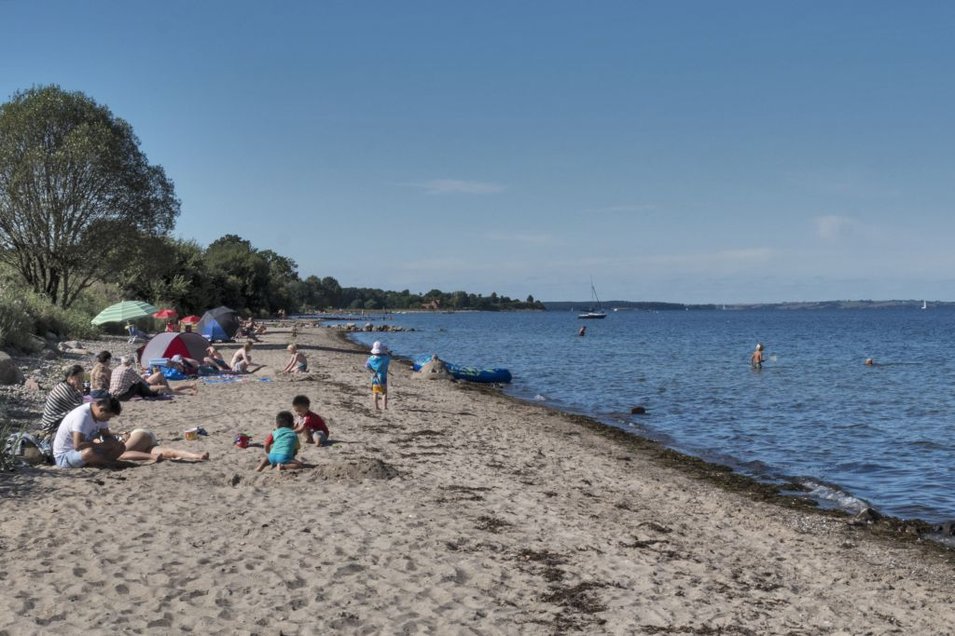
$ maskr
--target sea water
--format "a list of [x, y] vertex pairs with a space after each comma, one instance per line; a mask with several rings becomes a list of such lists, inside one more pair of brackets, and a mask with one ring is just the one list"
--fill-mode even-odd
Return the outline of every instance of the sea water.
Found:
[[[355, 339], [365, 344], [379, 339], [399, 355], [435, 354], [458, 365], [509, 368], [515, 378], [507, 393], [585, 415], [655, 440], [677, 450], [728, 466], [767, 482], [799, 482], [820, 501], [852, 511], [870, 504], [887, 515], [938, 522], [955, 518], [955, 340], [950, 333], [955, 310], [910, 308], [860, 310], [615, 311], [602, 320], [579, 320], [573, 312], [502, 312], [412, 313], [388, 316], [384, 324], [414, 328], [414, 332], [356, 333]], [[763, 370], [751, 370], [748, 359], [758, 341], [765, 345]], [[630, 415], [633, 406], [645, 406], [646, 415]], [[577, 336], [581, 325], [587, 325], [586, 337]], [[875, 366], [863, 364], [871, 356]]]

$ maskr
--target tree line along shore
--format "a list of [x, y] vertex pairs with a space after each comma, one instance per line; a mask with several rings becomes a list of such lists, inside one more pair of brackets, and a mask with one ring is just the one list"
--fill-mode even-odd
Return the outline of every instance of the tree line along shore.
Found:
[[88, 322], [104, 307], [123, 299], [145, 300], [159, 307], [174, 307], [184, 316], [224, 304], [246, 316], [260, 317], [336, 308], [352, 310], [411, 309], [544, 309], [531, 295], [523, 301], [493, 292], [489, 295], [433, 289], [425, 293], [342, 286], [333, 276], [301, 276], [294, 258], [256, 247], [247, 239], [228, 233], [206, 246], [171, 235], [182, 204], [162, 166], [149, 163], [130, 124], [83, 93], [50, 85], [21, 90], [0, 106], [0, 345], [29, 349], [32, 338], [55, 334], [61, 337], [91, 337], [97, 334]]

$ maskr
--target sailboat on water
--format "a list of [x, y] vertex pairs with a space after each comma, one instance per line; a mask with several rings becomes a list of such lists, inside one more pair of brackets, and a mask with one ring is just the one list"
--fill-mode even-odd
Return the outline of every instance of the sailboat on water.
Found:
[[577, 315], [578, 319], [601, 319], [606, 318], [607, 314], [603, 311], [592, 280], [591, 281], [591, 288], [593, 299], [596, 304], [596, 310], [592, 307], [585, 312]]
[[927, 305], [927, 303], [924, 299], [921, 308], [922, 309], [924, 310], [928, 308]]

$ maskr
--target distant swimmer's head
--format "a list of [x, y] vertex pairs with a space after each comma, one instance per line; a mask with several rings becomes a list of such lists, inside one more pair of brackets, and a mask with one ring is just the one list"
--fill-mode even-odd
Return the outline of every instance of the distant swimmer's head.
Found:
[[757, 351], [761, 351], [763, 350], [763, 346], [761, 343], [757, 343], [756, 348]]
[[864, 362], [865, 365], [868, 366], [874, 366], [874, 362], [873, 358], [866, 358]]

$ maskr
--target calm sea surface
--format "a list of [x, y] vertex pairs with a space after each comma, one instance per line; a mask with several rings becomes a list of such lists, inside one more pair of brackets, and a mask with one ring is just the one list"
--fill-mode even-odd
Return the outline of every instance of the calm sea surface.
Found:
[[[886, 514], [935, 522], [955, 519], [955, 343], [951, 330], [955, 311], [911, 308], [881, 310], [617, 311], [600, 321], [581, 321], [571, 312], [404, 314], [392, 316], [386, 323], [415, 328], [415, 332], [356, 334], [356, 340], [368, 344], [379, 338], [400, 356], [436, 353], [443, 359], [460, 365], [509, 368], [515, 377], [509, 394], [592, 416], [602, 421], [660, 441], [677, 450], [732, 466], [744, 473], [769, 481], [797, 480], [824, 503], [852, 510], [869, 503]], [[761, 372], [749, 369], [748, 359], [757, 341], [765, 345], [766, 362]], [[645, 405], [647, 415], [630, 416], [630, 408]], [[576, 336], [582, 323], [588, 326], [586, 337]], [[876, 367], [865, 367], [862, 361], [874, 357]]]

